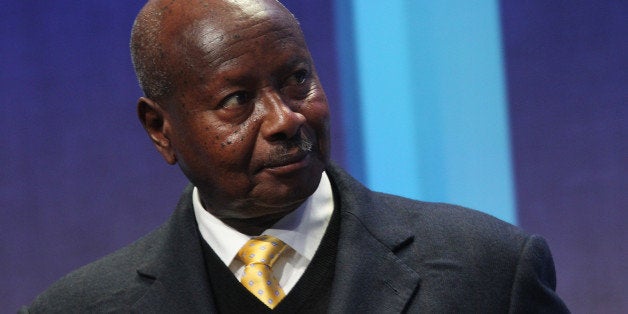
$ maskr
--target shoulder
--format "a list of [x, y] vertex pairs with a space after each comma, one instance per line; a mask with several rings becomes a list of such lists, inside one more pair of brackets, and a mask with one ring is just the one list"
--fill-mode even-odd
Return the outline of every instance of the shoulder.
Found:
[[410, 267], [415, 269], [428, 268], [445, 261], [451, 266], [455, 264], [458, 272], [464, 272], [477, 278], [488, 272], [499, 272], [492, 275], [506, 280], [505, 275], [514, 273], [525, 245], [531, 236], [519, 228], [489, 215], [475, 210], [450, 204], [425, 202], [369, 190], [336, 166], [331, 166], [330, 171], [332, 180], [338, 193], [344, 220], [359, 224], [380, 242], [396, 250], [401, 240], [405, 238], [404, 249], [398, 251], [399, 256], [407, 262]]
[[461, 253], [475, 254], [482, 251], [509, 253], [515, 259], [531, 236], [520, 228], [482, 212], [460, 206], [450, 204], [423, 202], [387, 194], [374, 192], [374, 197], [382, 204], [385, 209], [382, 215], [394, 215], [405, 226], [414, 231], [418, 239], [422, 239], [424, 249], [442, 250], [453, 247]]
[[467, 241], [471, 239], [486, 240], [495, 237], [515, 242], [524, 241], [529, 235], [520, 228], [485, 213], [470, 208], [449, 204], [418, 201], [383, 193], [374, 192], [375, 198], [393, 215], [400, 217], [412, 228], [424, 234], [447, 234], [453, 236], [457, 235], [464, 236]]
[[[397, 252], [398, 256], [403, 260], [423, 278], [424, 285], [439, 288], [423, 291], [435, 300], [446, 299], [448, 295], [456, 294], [466, 301], [456, 306], [474, 308], [483, 308], [502, 309], [517, 312], [533, 312], [568, 313], [567, 308], [555, 292], [556, 278], [553, 259], [549, 247], [542, 237], [527, 233], [518, 227], [481, 212], [454, 205], [416, 201], [380, 193], [374, 193], [374, 198], [383, 204], [389, 215], [397, 216], [399, 225], [410, 230], [415, 236], [414, 241], [403, 250]], [[481, 294], [487, 297], [478, 299], [473, 294]]]
[[137, 274], [137, 269], [151, 256], [157, 253], [155, 249], [163, 236], [163, 226], [143, 237], [129, 245], [96, 261], [86, 265], [66, 275], [53, 284], [36, 298], [29, 307], [28, 312], [35, 313], [64, 312], [70, 310], [74, 312], [87, 312], [120, 311], [125, 310], [143, 295], [151, 283], [150, 278], [143, 278]]
[[53, 284], [35, 299], [28, 308], [24, 308], [23, 311], [40, 313], [83, 312], [106, 312], [119, 311], [128, 312], [130, 306], [142, 298], [155, 281], [155, 274], [168, 274], [172, 269], [176, 269], [181, 260], [190, 259], [190, 251], [196, 253], [196, 248], [198, 237], [191, 201], [192, 188], [190, 184], [183, 192], [176, 209], [166, 222], [153, 231], [132, 243], [94, 262], [84, 266], [66, 275]]
[[398, 232], [402, 228], [413, 231], [417, 239], [423, 239], [431, 245], [468, 245], [478, 243], [502, 243], [510, 249], [519, 250], [529, 235], [519, 228], [487, 214], [468, 208], [449, 204], [425, 202], [379, 192], [374, 192], [365, 187], [333, 163], [328, 170], [343, 211], [358, 220], [371, 232], [376, 235]]
[[328, 169], [338, 197], [344, 226], [351, 226], [347, 250], [357, 243], [364, 243], [366, 238], [375, 239], [388, 248], [398, 261], [415, 272], [421, 280], [421, 293], [412, 305], [435, 312], [541, 312], [562, 313], [568, 311], [555, 292], [555, 277], [554, 266], [549, 248], [541, 237], [529, 234], [517, 227], [484, 213], [455, 205], [417, 201], [393, 195], [370, 191], [333, 163]]

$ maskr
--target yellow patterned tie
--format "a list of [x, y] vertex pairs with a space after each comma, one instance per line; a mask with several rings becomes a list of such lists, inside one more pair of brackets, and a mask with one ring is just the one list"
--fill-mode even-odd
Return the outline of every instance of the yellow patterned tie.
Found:
[[244, 274], [240, 282], [254, 295], [261, 301], [270, 308], [274, 309], [280, 301], [284, 298], [285, 294], [272, 272], [272, 266], [279, 256], [287, 247], [285, 243], [274, 237], [266, 235], [262, 235], [248, 241], [240, 250], [236, 258], [245, 264]]

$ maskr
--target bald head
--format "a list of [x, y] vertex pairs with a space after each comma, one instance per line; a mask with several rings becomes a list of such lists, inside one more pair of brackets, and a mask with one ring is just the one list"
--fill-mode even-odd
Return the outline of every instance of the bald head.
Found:
[[[147, 97], [154, 100], [160, 100], [172, 96], [177, 89], [175, 81], [189, 75], [186, 70], [193, 68], [198, 60], [190, 53], [200, 45], [209, 45], [223, 40], [225, 36], [237, 36], [237, 30], [273, 20], [293, 25], [301, 32], [296, 19], [282, 4], [275, 0], [203, 0], [199, 1], [149, 0], [137, 16], [131, 34], [131, 54], [136, 74], [141, 87]], [[204, 47], [206, 56], [210, 52], [221, 53], [210, 47]]]
[[133, 29], [131, 45], [136, 72], [147, 97], [141, 97], [138, 103], [138, 116], [158, 151], [169, 164], [177, 164], [198, 190], [205, 209], [224, 222], [245, 233], [254, 234], [265, 229], [303, 203], [316, 189], [329, 158], [329, 112], [326, 97], [315, 70], [314, 64], [298, 24], [290, 12], [274, 0], [156, 0], [148, 3], [139, 14]]

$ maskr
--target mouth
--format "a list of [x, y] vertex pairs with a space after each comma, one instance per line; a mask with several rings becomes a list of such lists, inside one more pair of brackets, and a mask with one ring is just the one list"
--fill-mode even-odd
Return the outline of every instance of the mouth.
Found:
[[308, 165], [310, 160], [310, 151], [305, 151], [300, 149], [295, 152], [287, 154], [278, 155], [272, 160], [265, 163], [259, 171], [267, 171], [277, 175], [282, 174], [287, 174], [302, 168]]

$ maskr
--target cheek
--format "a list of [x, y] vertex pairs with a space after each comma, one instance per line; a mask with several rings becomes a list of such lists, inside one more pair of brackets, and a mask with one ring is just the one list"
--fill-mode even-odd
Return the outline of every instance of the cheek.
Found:
[[229, 150], [230, 149], [235, 149], [236, 147], [247, 146], [247, 143], [252, 142], [255, 137], [255, 129], [254, 125], [257, 120], [252, 117], [241, 124], [228, 129], [225, 129], [221, 132], [224, 136], [221, 143], [221, 148]]
[[220, 156], [217, 156], [219, 152], [218, 147], [220, 147], [221, 137], [213, 131], [211, 127], [201, 127], [203, 128], [191, 129], [180, 135], [176, 145], [179, 164], [187, 175], [187, 172], [199, 174], [206, 172], [205, 167], [220, 161]]
[[316, 135], [320, 152], [323, 158], [325, 159], [329, 158], [330, 148], [329, 134], [330, 124], [330, 117], [327, 103], [324, 97], [314, 100], [316, 101], [309, 102], [302, 112], [305, 116], [310, 127], [312, 128]]
[[234, 144], [235, 146], [239, 145], [243, 142], [246, 137], [246, 131], [241, 128], [237, 128], [237, 129], [231, 131], [221, 143], [221, 148], [224, 149], [233, 149]]
[[328, 106], [326, 100], [323, 96], [308, 102], [307, 106], [301, 111], [307, 119], [310, 125], [315, 128], [316, 134], [327, 136], [329, 129], [329, 122], [330, 116]]
[[233, 174], [248, 171], [250, 166], [251, 157], [254, 151], [257, 137], [256, 128], [256, 120], [252, 117], [240, 125], [224, 126], [219, 129], [220, 133], [219, 144], [215, 146], [217, 150], [216, 154], [218, 158], [216, 162], [219, 162], [222, 168]]
[[227, 134], [219, 124], [203, 115], [197, 115], [185, 120], [178, 121], [176, 139], [177, 137], [176, 145], [177, 151], [180, 156], [179, 160], [185, 163], [186, 168], [190, 168], [190, 171], [205, 172], [205, 168], [220, 163], [223, 158], [221, 155], [221, 146], [224, 145], [226, 134]]
[[326, 96], [323, 90], [320, 86], [320, 83], [318, 83], [305, 100], [305, 104], [300, 111], [310, 120], [311, 120], [313, 124], [315, 120], [319, 124], [324, 124], [329, 118], [329, 111]]

